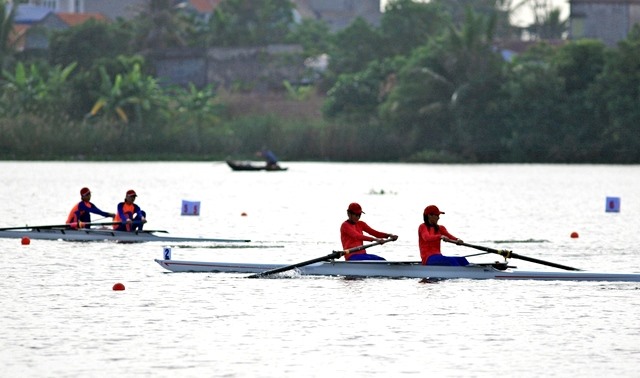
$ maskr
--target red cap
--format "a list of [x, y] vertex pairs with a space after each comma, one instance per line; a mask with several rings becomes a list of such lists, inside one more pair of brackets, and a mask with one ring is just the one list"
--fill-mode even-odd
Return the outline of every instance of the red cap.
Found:
[[431, 215], [438, 214], [436, 215], [444, 214], [446, 214], [445, 213], [439, 210], [437, 206], [433, 205], [428, 205], [424, 210], [423, 214], [426, 215]]
[[137, 197], [137, 195], [135, 191], [133, 190], [128, 190], [126, 193], [126, 195], [127, 197], [132, 196]]
[[89, 188], [85, 187], [83, 187], [80, 191], [81, 198], [82, 197], [89, 195], [91, 192]]
[[348, 211], [353, 213], [356, 214], [360, 214], [364, 213], [362, 210], [361, 206], [357, 203], [351, 203], [348, 207]]

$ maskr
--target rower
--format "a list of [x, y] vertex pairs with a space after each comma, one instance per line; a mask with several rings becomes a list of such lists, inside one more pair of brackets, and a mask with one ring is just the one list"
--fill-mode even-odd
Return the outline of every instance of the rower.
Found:
[[[351, 249], [362, 246], [364, 241], [374, 241], [380, 244], [384, 244], [388, 241], [393, 241], [397, 240], [398, 236], [393, 234], [379, 231], [372, 228], [366, 223], [360, 219], [363, 212], [360, 204], [354, 202], [349, 205], [347, 211], [348, 219], [342, 223], [340, 230], [342, 245], [346, 253], [344, 254], [345, 260], [349, 261], [356, 260], [386, 260], [383, 258], [373, 254], [369, 254], [363, 249], [352, 252], [346, 252]], [[371, 235], [367, 237], [364, 233]]]
[[134, 204], [137, 195], [134, 190], [127, 190], [124, 201], [117, 205], [117, 211], [114, 222], [121, 222], [113, 226], [114, 230], [121, 231], [135, 231], [142, 230], [143, 224], [147, 222], [146, 218], [146, 214], [138, 205]]
[[469, 264], [465, 257], [455, 257], [443, 256], [441, 253], [441, 240], [448, 239], [459, 245], [465, 242], [449, 233], [445, 226], [438, 224], [440, 215], [445, 213], [439, 210], [438, 206], [430, 205], [423, 210], [423, 217], [424, 223], [420, 224], [418, 231], [419, 239], [419, 246], [422, 264], [425, 265], [465, 266]]
[[90, 228], [91, 218], [91, 213], [97, 214], [106, 217], [114, 218], [116, 214], [102, 211], [90, 201], [91, 199], [91, 192], [89, 188], [83, 187], [80, 191], [81, 201], [76, 204], [71, 210], [68, 216], [66, 223], [68, 227], [73, 229], [82, 228]]

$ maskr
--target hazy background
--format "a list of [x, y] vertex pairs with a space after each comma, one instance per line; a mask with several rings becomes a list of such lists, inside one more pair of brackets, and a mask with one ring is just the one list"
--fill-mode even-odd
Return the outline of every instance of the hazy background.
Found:
[[[529, 0], [530, 4], [523, 6], [514, 14], [513, 19], [513, 23], [517, 25], [522, 26], [529, 24], [533, 21], [532, 10], [532, 5], [536, 0]], [[550, 6], [554, 7], [561, 8], [562, 12], [562, 18], [564, 19], [568, 17], [569, 13], [569, 0], [546, 0]], [[384, 9], [388, 0], [381, 0], [381, 8]], [[543, 3], [545, 0], [537, 0], [539, 3]]]

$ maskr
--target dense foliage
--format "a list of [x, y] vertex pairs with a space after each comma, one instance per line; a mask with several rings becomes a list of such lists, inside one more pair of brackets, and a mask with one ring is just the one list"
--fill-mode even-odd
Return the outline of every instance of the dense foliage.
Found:
[[[14, 14], [0, 6], [0, 64], [0, 159], [219, 159], [229, 156], [251, 156], [253, 151], [267, 145], [286, 160], [323, 160], [471, 162], [640, 163], [640, 29], [636, 29], [614, 48], [597, 41], [584, 40], [550, 44], [540, 41], [526, 51], [508, 60], [499, 46], [519, 33], [508, 23], [510, 0], [435, 0], [427, 3], [410, 0], [390, 0], [378, 27], [359, 19], [334, 34], [320, 21], [293, 22], [292, 4], [287, 0], [252, 1], [226, 0], [206, 20], [175, 7], [173, 1], [153, 0], [137, 19], [110, 23], [90, 22], [50, 35], [50, 56], [37, 58], [16, 52], [6, 42]], [[238, 93], [222, 93], [212, 87], [177, 88], [163, 85], [146, 58], [148, 53], [169, 47], [257, 46], [277, 43], [299, 43], [310, 57], [328, 54], [330, 65], [315, 82], [315, 91], [283, 83], [284, 92], [272, 103], [259, 98], [247, 103]], [[554, 11], [530, 27], [539, 36], [557, 36], [565, 25]]]

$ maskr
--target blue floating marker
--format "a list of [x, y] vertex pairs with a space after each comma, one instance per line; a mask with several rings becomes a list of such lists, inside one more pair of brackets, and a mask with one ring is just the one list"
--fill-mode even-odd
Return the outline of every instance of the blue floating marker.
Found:
[[606, 212], [620, 212], [620, 198], [618, 197], [606, 197]]
[[200, 215], [200, 201], [190, 201], [182, 200], [182, 206], [181, 215], [185, 215], [198, 216]]

